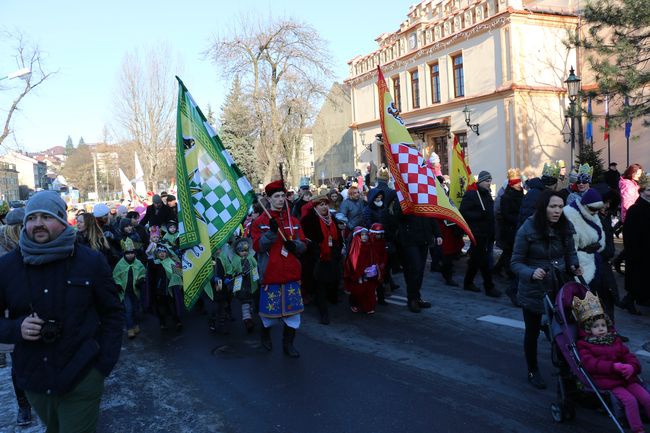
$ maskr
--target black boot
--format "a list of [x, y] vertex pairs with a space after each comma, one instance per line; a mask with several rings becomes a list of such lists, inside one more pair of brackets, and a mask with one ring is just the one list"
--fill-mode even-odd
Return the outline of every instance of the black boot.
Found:
[[298, 358], [300, 355], [293, 345], [294, 339], [295, 339], [296, 329], [289, 327], [285, 323], [283, 333], [283, 348], [285, 355], [294, 358]]
[[261, 331], [261, 343], [262, 347], [266, 349], [267, 351], [271, 351], [272, 349], [272, 342], [270, 333], [270, 329], [272, 328], [268, 328], [264, 326], [262, 326]]

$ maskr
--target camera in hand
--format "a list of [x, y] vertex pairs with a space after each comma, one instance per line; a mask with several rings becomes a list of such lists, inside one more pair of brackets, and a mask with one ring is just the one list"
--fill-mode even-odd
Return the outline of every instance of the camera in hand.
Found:
[[56, 320], [49, 319], [44, 322], [42, 326], [40, 334], [43, 342], [48, 344], [53, 343], [58, 340], [61, 334], [62, 328], [61, 323]]

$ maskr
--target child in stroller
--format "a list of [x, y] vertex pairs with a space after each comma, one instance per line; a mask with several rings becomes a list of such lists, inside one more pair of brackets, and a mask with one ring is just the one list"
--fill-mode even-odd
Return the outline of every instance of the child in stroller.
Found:
[[583, 367], [590, 375], [595, 385], [601, 390], [609, 390], [624, 406], [626, 416], [633, 433], [645, 432], [640, 416], [639, 406], [643, 407], [650, 419], [650, 394], [640, 383], [638, 375], [642, 369], [638, 360], [623, 343], [620, 338], [612, 328], [612, 324], [609, 318], [604, 312], [603, 308], [597, 296], [588, 291], [583, 300], [575, 296], [572, 301], [574, 314], [579, 324], [577, 349]]

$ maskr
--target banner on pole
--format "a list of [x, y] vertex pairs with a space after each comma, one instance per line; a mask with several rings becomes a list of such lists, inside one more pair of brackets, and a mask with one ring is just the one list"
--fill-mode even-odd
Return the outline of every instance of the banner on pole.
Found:
[[451, 203], [444, 190], [420, 153], [416, 148], [410, 135], [404, 124], [394, 103], [379, 66], [377, 67], [381, 126], [386, 156], [390, 170], [395, 180], [395, 186], [400, 205], [403, 213], [425, 216], [448, 220], [457, 224], [470, 238], [474, 243], [474, 237], [469, 227], [456, 207]]
[[190, 308], [195, 303], [203, 290], [212, 295], [210, 280], [213, 274], [212, 256], [229, 238], [246, 216], [254, 198], [253, 190], [249, 182], [234, 163], [231, 157], [180, 79], [176, 77], [179, 84], [177, 120], [177, 197], [179, 205], [179, 239], [182, 257], [184, 299], [185, 307]]

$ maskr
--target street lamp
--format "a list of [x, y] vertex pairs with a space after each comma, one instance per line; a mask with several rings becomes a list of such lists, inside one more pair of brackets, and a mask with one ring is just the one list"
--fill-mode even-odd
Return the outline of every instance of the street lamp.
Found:
[[367, 144], [365, 142], [365, 131], [364, 133], [363, 131], [359, 133], [360, 139], [363, 147], [367, 149], [370, 152], [372, 152], [372, 142], [371, 142]]
[[575, 126], [576, 104], [576, 100], [580, 91], [581, 81], [579, 77], [575, 75], [573, 66], [572, 65], [568, 78], [564, 81], [567, 85], [568, 96], [570, 101], [569, 114], [571, 118], [570, 129], [571, 157], [571, 169], [574, 165], [575, 141]]
[[466, 104], [464, 108], [465, 109], [461, 111], [464, 113], [466, 124], [472, 131], [476, 133], [477, 137], [479, 134], [479, 123], [471, 124], [471, 111]]
[[21, 78], [25, 79], [29, 77], [31, 74], [31, 69], [29, 68], [24, 68], [19, 70], [18, 70], [11, 73], [3, 77], [0, 77], [0, 81], [7, 79]]

